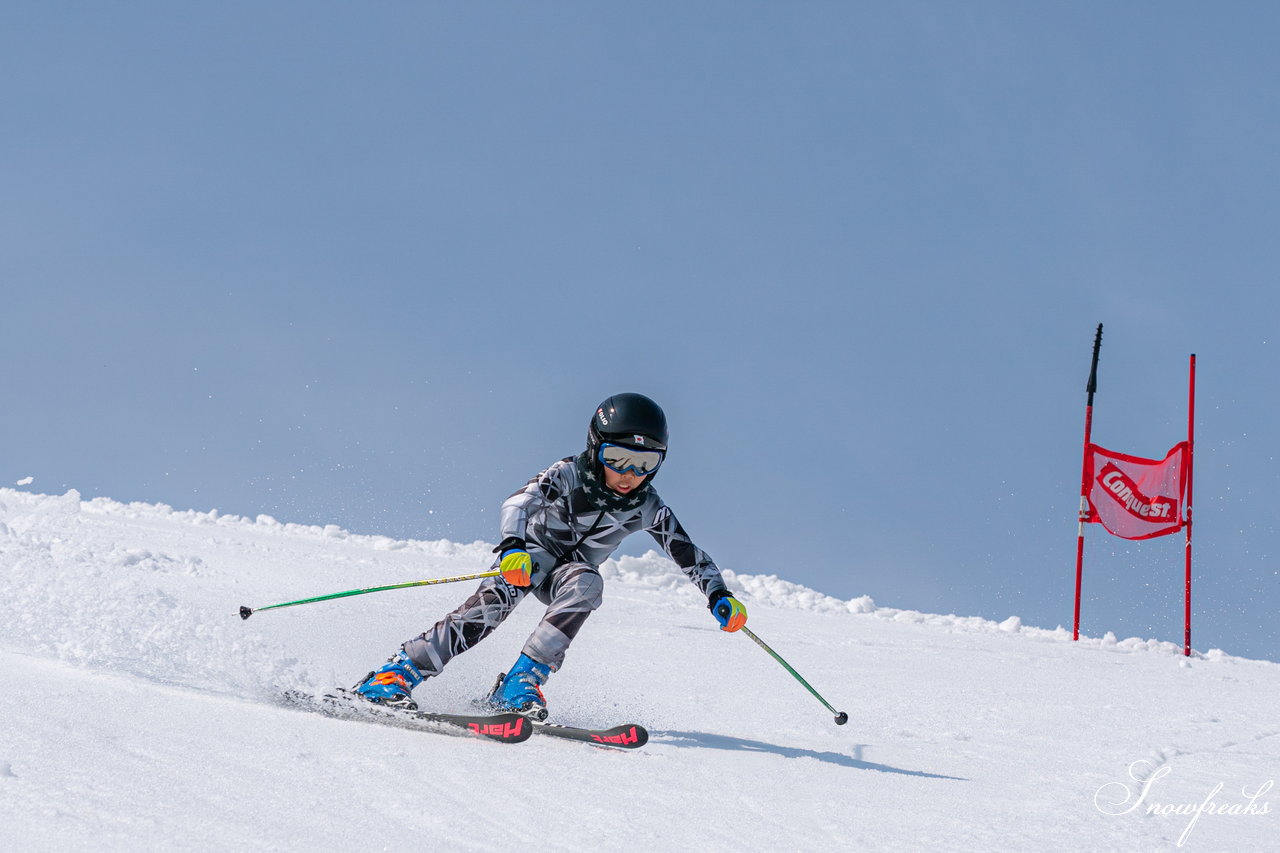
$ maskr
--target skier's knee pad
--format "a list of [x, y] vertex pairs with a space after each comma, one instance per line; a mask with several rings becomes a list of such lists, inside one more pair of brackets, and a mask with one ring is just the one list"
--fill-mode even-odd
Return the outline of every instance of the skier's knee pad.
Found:
[[569, 606], [576, 610], [595, 610], [601, 605], [603, 598], [604, 579], [596, 569], [586, 564], [570, 564], [562, 568], [564, 574], [553, 584], [552, 595], [552, 604], [560, 607]]

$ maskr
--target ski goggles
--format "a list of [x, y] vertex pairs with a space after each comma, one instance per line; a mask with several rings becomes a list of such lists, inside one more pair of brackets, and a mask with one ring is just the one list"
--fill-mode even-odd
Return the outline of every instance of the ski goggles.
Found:
[[598, 454], [598, 459], [604, 466], [621, 475], [632, 471], [639, 476], [646, 476], [656, 471], [663, 461], [664, 452], [655, 450], [644, 450], [602, 442]]

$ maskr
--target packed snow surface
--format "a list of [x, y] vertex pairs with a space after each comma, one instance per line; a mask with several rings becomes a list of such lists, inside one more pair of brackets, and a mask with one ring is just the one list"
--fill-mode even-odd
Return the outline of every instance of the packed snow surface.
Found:
[[[400, 540], [255, 519], [0, 488], [0, 850], [288, 850], [339, 849], [553, 850], [1280, 851], [1280, 666], [1212, 651], [1185, 658], [1169, 643], [1105, 637], [1072, 642], [1067, 631], [878, 607], [866, 597], [843, 602], [775, 577], [726, 576], [750, 611], [750, 626], [850, 720], [842, 728], [809, 692], [745, 635], [721, 633], [698, 593], [668, 560], [655, 553], [606, 563], [606, 599], [546, 688], [554, 720], [572, 724], [643, 723], [652, 732], [649, 746], [631, 753], [544, 738], [508, 745], [333, 719], [281, 707], [281, 690], [350, 685], [465, 597], [473, 582], [384, 592], [238, 617], [238, 610], [333, 592], [485, 570], [491, 544]], [[426, 710], [464, 710], [515, 657], [542, 610], [531, 598], [498, 631], [415, 694]]]

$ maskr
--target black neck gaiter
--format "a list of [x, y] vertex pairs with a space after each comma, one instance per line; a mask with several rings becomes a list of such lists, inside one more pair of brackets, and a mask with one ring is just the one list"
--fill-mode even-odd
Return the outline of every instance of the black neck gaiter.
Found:
[[621, 495], [611, 490], [605, 485], [598, 465], [594, 465], [588, 452], [584, 451], [576, 457], [575, 463], [583, 484], [583, 488], [590, 505], [603, 510], [614, 511], [633, 509], [641, 505], [647, 497], [650, 477], [645, 479], [637, 489], [627, 495]]

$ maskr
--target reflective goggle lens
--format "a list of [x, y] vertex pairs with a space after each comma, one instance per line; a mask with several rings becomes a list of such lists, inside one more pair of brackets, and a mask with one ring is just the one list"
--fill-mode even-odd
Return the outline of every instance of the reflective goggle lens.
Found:
[[622, 474], [633, 471], [640, 476], [645, 476], [656, 471], [663, 461], [664, 454], [660, 451], [650, 450], [641, 450], [629, 447], [605, 443], [600, 446], [598, 457], [600, 462], [614, 472]]

